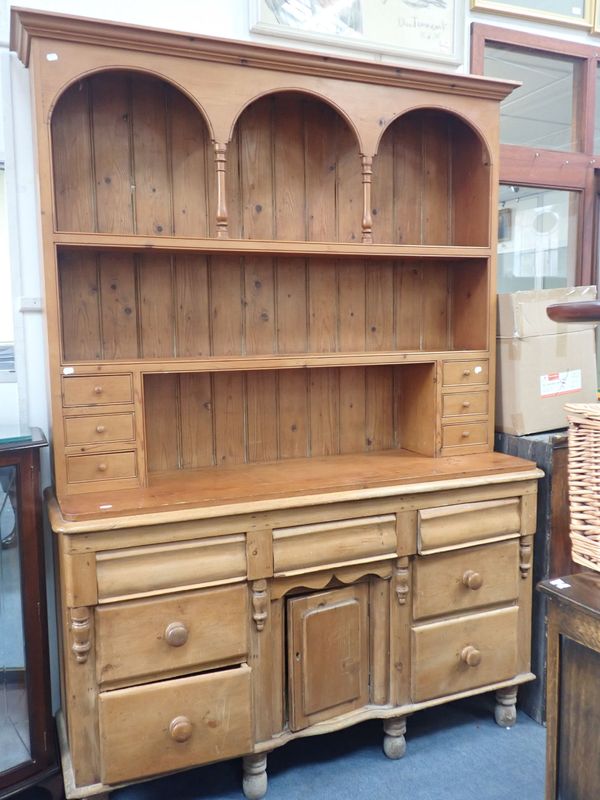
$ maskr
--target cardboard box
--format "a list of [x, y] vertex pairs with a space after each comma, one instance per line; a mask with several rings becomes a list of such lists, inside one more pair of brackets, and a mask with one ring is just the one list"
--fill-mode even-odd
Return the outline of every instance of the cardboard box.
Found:
[[496, 401], [496, 429], [506, 433], [521, 435], [563, 428], [568, 425], [564, 406], [566, 402], [597, 402], [597, 380], [594, 323], [556, 323], [547, 318], [546, 309], [549, 304], [590, 300], [596, 299], [596, 287], [575, 287], [570, 288], [520, 292], [498, 295]]

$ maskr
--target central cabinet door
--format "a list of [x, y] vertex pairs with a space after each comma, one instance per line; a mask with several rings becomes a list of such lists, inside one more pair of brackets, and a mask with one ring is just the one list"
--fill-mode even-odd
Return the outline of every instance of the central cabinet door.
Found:
[[368, 583], [360, 583], [352, 586], [289, 599], [287, 603], [288, 625], [289, 722], [291, 730], [299, 730], [317, 722], [343, 714], [367, 704], [369, 696]]

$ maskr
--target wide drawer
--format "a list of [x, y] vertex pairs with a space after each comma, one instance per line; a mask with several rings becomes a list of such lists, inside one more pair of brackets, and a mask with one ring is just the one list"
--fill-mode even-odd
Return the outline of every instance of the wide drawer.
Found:
[[424, 554], [468, 546], [479, 542], [518, 536], [521, 526], [521, 505], [519, 497], [459, 504], [420, 510], [418, 514], [418, 552]]
[[101, 778], [103, 783], [113, 784], [246, 754], [251, 751], [251, 670], [244, 665], [239, 668], [130, 688], [101, 693], [98, 699], [101, 760]]
[[246, 558], [245, 535], [231, 535], [173, 544], [153, 545], [100, 552], [96, 557], [96, 570], [99, 602], [104, 602], [128, 597], [158, 594], [241, 580], [246, 577]]
[[394, 514], [386, 515], [277, 529], [273, 530], [273, 558], [275, 575], [288, 575], [296, 572], [316, 570], [339, 564], [350, 564], [393, 557], [396, 553], [397, 546], [396, 533], [396, 518]]
[[131, 441], [135, 440], [134, 419], [133, 413], [123, 413], [121, 414], [104, 414], [76, 417], [66, 417], [64, 421], [65, 433], [65, 444], [69, 446], [91, 444], [99, 444], [124, 441]]
[[197, 671], [201, 668], [220, 666], [245, 661], [247, 652], [247, 591], [244, 585], [236, 585], [154, 599], [123, 602], [99, 607], [96, 612], [96, 668], [99, 683], [127, 681], [136, 682], [161, 674], [168, 677], [176, 673]]
[[446, 361], [443, 365], [443, 385], [446, 386], [462, 385], [466, 386], [484, 384], [488, 384], [489, 374], [489, 361], [485, 360], [453, 361]]
[[118, 375], [79, 376], [64, 377], [62, 382], [63, 402], [64, 407], [101, 405], [133, 402], [132, 378], [130, 374]]
[[453, 694], [509, 679], [516, 674], [518, 649], [518, 607], [511, 607], [480, 614], [475, 614], [448, 621], [431, 623], [413, 629], [413, 665], [412, 669], [413, 701], [418, 702], [437, 697]]
[[91, 454], [87, 455], [67, 456], [67, 479], [70, 484], [86, 482], [131, 478], [135, 478], [137, 474], [137, 457], [135, 451], [125, 451], [127, 452]]
[[488, 605], [508, 603], [517, 599], [519, 590], [519, 544], [517, 540], [511, 540], [416, 559], [413, 574], [413, 617], [419, 619], [454, 612], [464, 612]]
[[444, 394], [442, 398], [442, 411], [443, 417], [462, 417], [479, 414], [487, 414], [488, 410], [488, 391], [479, 391], [477, 392], [465, 392]]
[[460, 424], [446, 425], [442, 427], [442, 445], [444, 448], [453, 447], [469, 446], [477, 444], [486, 444], [488, 440], [488, 427], [487, 422], [464, 422]]

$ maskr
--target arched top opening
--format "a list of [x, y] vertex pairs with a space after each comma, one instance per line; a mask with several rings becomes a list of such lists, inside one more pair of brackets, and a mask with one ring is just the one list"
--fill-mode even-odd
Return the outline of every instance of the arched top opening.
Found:
[[343, 109], [329, 98], [321, 94], [304, 89], [299, 89], [291, 87], [283, 89], [279, 88], [265, 92], [253, 98], [242, 107], [237, 114], [232, 124], [230, 136], [233, 136], [234, 130], [241, 116], [252, 106], [268, 98], [274, 98], [281, 96], [289, 95], [298, 99], [304, 98], [307, 102], [311, 102], [315, 104], [321, 104], [329, 108], [339, 116], [353, 133], [360, 151], [363, 150], [359, 133], [354, 122]]
[[56, 101], [51, 118], [52, 149], [55, 192], [55, 222], [58, 230], [151, 235], [209, 235], [208, 193], [213, 182], [208, 176], [212, 174], [211, 134], [203, 112], [177, 86], [153, 74], [128, 70], [107, 70], [89, 74], [70, 85]]
[[383, 132], [373, 166], [373, 232], [375, 241], [402, 244], [488, 246], [490, 239], [490, 208], [489, 204], [491, 169], [489, 150], [480, 132], [458, 115], [441, 108], [422, 107], [412, 110], [394, 119]]
[[236, 120], [228, 150], [228, 186], [230, 234], [237, 238], [321, 241], [361, 241], [362, 193], [359, 146], [355, 129], [337, 109], [317, 95], [298, 91], [279, 91], [261, 96], [246, 106]]

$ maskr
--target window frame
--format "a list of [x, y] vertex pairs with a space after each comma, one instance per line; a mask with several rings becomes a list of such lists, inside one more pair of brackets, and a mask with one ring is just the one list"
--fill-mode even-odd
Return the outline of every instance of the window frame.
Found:
[[575, 151], [560, 151], [516, 145], [500, 144], [499, 176], [501, 184], [517, 184], [552, 189], [561, 189], [579, 192], [579, 204], [575, 282], [582, 285], [595, 284], [597, 280], [596, 255], [596, 227], [598, 184], [596, 171], [600, 166], [600, 155], [593, 152], [595, 120], [595, 96], [600, 52], [596, 47], [534, 34], [477, 23], [471, 23], [471, 72], [484, 75], [484, 53], [486, 45], [506, 46], [532, 51], [540, 55], [567, 57], [577, 61], [574, 79], [574, 120], [576, 139], [580, 149]]

